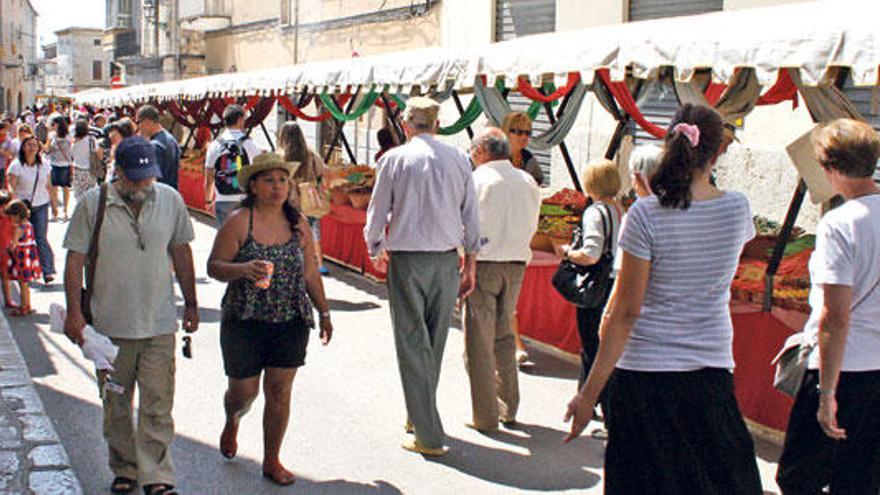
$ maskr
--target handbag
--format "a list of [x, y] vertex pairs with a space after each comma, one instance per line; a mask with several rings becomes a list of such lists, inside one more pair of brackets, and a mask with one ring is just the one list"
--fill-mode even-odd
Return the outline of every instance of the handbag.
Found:
[[103, 177], [102, 170], [104, 165], [103, 160], [99, 157], [94, 136], [89, 136], [89, 172], [95, 179]]
[[[597, 308], [604, 304], [606, 296], [613, 282], [611, 275], [613, 267], [612, 236], [614, 235], [613, 226], [609, 227], [611, 212], [607, 205], [603, 204], [606, 213], [602, 214], [604, 242], [603, 251], [597, 263], [589, 266], [582, 266], [565, 259], [560, 264], [552, 279], [553, 286], [562, 297], [576, 306], [584, 308]], [[572, 243], [572, 249], [579, 249], [583, 247], [583, 231], [581, 226], [575, 228]]]
[[297, 185], [300, 199], [300, 211], [308, 217], [315, 218], [321, 218], [330, 212], [330, 199], [328, 194], [322, 194], [319, 190], [316, 183], [312, 182], [303, 182]]
[[95, 276], [98, 251], [99, 237], [105, 214], [108, 191], [108, 184], [104, 183], [100, 187], [99, 201], [94, 230], [93, 230], [89, 246], [86, 263], [86, 269], [85, 286], [81, 290], [81, 310], [87, 324], [91, 325], [93, 321], [90, 304]]
[[[782, 393], [792, 397], [796, 397], [800, 389], [807, 368], [810, 355], [817, 346], [816, 342], [809, 339], [804, 332], [799, 332], [788, 337], [779, 352], [771, 362], [775, 369], [773, 386]], [[852, 307], [851, 311], [857, 309], [877, 288], [880, 283], [880, 278], [874, 286]]]

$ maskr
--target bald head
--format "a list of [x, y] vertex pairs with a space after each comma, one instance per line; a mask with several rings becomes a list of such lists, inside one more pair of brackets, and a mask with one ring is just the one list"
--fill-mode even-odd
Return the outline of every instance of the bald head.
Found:
[[505, 133], [497, 127], [487, 127], [478, 133], [472, 140], [471, 158], [477, 166], [481, 165], [490, 161], [502, 160], [506, 160], [510, 158], [510, 149], [509, 142]]

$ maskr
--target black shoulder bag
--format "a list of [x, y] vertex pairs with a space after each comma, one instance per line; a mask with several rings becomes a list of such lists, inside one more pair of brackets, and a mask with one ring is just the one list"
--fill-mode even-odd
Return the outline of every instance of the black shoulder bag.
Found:
[[[611, 278], [614, 255], [612, 248], [613, 224], [610, 218], [611, 212], [608, 206], [603, 204], [606, 214], [602, 214], [603, 225], [604, 245], [603, 251], [597, 263], [587, 266], [578, 265], [568, 260], [562, 261], [552, 279], [552, 284], [562, 297], [576, 306], [584, 308], [598, 308], [604, 303], [606, 295], [613, 282]], [[579, 225], [574, 231], [571, 249], [575, 250], [583, 247], [583, 228]]]
[[85, 287], [81, 289], [81, 308], [85, 321], [89, 324], [93, 323], [90, 303], [93, 290], [98, 252], [98, 247], [100, 232], [104, 219], [107, 201], [108, 190], [108, 183], [100, 185], [100, 190], [98, 208], [96, 216], [96, 220], [89, 246], [87, 257]]

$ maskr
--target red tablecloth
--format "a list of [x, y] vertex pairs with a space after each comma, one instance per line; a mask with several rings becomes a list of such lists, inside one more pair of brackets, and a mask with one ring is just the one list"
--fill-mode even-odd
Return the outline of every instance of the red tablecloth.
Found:
[[363, 231], [366, 220], [366, 212], [349, 206], [332, 205], [330, 214], [323, 217], [321, 221], [321, 246], [324, 257], [339, 264], [343, 265], [376, 280], [382, 281], [386, 279], [386, 274], [375, 269], [369, 257], [363, 235]]
[[577, 329], [575, 308], [561, 297], [552, 286], [551, 279], [556, 270], [560, 260], [552, 254], [536, 250], [526, 272], [517, 307], [517, 316], [521, 335], [525, 336], [572, 354], [580, 354], [581, 344]]
[[200, 157], [195, 157], [182, 160], [178, 178], [178, 189], [188, 207], [213, 215], [213, 210], [209, 211], [206, 207], [204, 193], [205, 182], [204, 171], [203, 164]]

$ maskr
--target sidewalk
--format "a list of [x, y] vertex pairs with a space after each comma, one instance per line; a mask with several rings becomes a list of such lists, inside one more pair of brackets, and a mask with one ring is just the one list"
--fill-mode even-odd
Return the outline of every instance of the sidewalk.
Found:
[[36, 391], [19, 348], [12, 336], [9, 324], [4, 315], [0, 313], [0, 493], [71, 494], [83, 494], [80, 482], [71, 468], [65, 448], [61, 443]]

